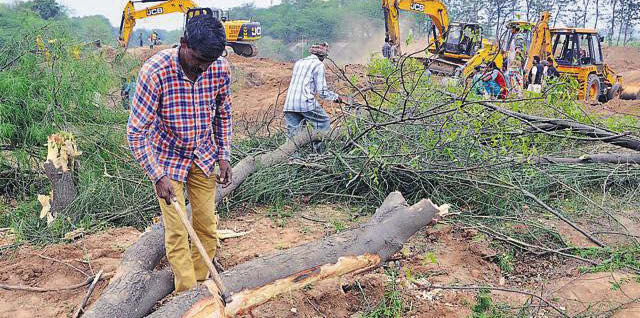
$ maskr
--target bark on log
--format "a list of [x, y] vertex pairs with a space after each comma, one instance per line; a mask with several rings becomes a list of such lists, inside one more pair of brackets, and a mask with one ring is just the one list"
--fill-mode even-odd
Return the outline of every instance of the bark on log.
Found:
[[[491, 103], [485, 102], [477, 102], [481, 105], [487, 108], [501, 113], [507, 116], [518, 119], [530, 125], [531, 131], [539, 131], [541, 132], [555, 130], [549, 125], [555, 125], [559, 129], [567, 129], [579, 134], [593, 138], [625, 148], [640, 151], [640, 140], [624, 135], [600, 128], [580, 123], [567, 119], [560, 119], [550, 118], [526, 114], [513, 111], [503, 108]], [[452, 93], [444, 92], [446, 94], [455, 99], [459, 99], [458, 96]], [[543, 124], [539, 130], [536, 127]]]
[[47, 161], [44, 165], [45, 173], [51, 184], [51, 193], [50, 204], [51, 213], [53, 216], [62, 211], [73, 202], [77, 195], [77, 191], [74, 182], [72, 171], [69, 170], [65, 171], [61, 168], [56, 168], [51, 161]]
[[[174, 287], [173, 276], [170, 269], [154, 270], [165, 255], [164, 238], [164, 228], [160, 225], [154, 225], [150, 231], [143, 234], [138, 241], [128, 248], [116, 273], [108, 286], [83, 317], [90, 318], [112, 318], [121, 317], [132, 318], [143, 317], [149, 313], [157, 302], [173, 291]], [[297, 149], [311, 142], [330, 136], [332, 132], [323, 132], [303, 130], [293, 138], [271, 152], [244, 159], [234, 166], [232, 184], [226, 188], [218, 187], [216, 199], [217, 205], [225, 197], [243, 183], [246, 178], [263, 167], [286, 161]]]
[[[430, 200], [423, 200], [408, 208], [399, 191], [390, 194], [369, 222], [355, 229], [256, 259], [246, 262], [228, 270], [221, 275], [224, 284], [230, 292], [234, 293], [233, 301], [225, 307], [227, 314], [242, 313], [254, 306], [264, 302], [282, 292], [300, 288], [312, 281], [334, 275], [338, 276], [355, 270], [372, 268], [380, 265], [398, 251], [413, 234], [431, 222], [435, 215], [444, 211], [432, 204]], [[180, 294], [154, 312], [148, 317], [205, 317], [209, 312], [213, 297], [204, 285], [199, 288]]]
[[164, 228], [160, 225], [154, 225], [151, 231], [144, 233], [136, 243], [127, 249], [117, 270], [110, 283], [99, 298], [82, 317], [143, 317], [149, 313], [158, 300], [163, 298], [174, 290], [173, 275], [169, 269], [153, 270], [165, 255], [164, 240]]
[[335, 135], [335, 131], [303, 130], [293, 138], [289, 140], [273, 151], [260, 155], [247, 157], [238, 162], [233, 168], [232, 184], [225, 188], [221, 187], [217, 187], [216, 202], [218, 204], [227, 196], [242, 184], [249, 176], [262, 167], [273, 165], [277, 163], [284, 162], [299, 148], [308, 144], [313, 141], [315, 141]]

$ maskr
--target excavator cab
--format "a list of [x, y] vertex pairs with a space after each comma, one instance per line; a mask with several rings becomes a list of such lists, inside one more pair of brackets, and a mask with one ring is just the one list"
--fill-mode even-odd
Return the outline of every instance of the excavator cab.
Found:
[[[465, 58], [467, 59], [474, 55], [482, 46], [481, 33], [482, 35], [482, 28], [480, 25], [473, 23], [458, 23], [454, 22], [449, 25], [444, 44], [442, 49], [443, 53], [449, 55], [454, 58]], [[436, 40], [437, 36], [435, 27], [433, 31], [434, 37], [433, 41], [437, 44]]]
[[606, 101], [613, 98], [621, 92], [622, 77], [615, 74], [604, 62], [601, 46], [602, 37], [594, 30], [589, 29], [567, 28], [555, 28], [551, 30], [552, 40], [551, 39], [553, 56], [558, 65], [558, 71], [563, 74], [576, 78], [583, 86], [578, 95], [579, 99], [583, 99], [591, 102], [600, 101]]
[[[235, 53], [242, 56], [249, 57], [255, 56], [257, 53], [257, 47], [252, 43], [240, 42], [243, 41], [253, 41], [258, 40], [261, 36], [261, 26], [259, 22], [244, 20], [231, 20], [229, 17], [229, 12], [230, 11], [212, 8], [197, 8], [192, 8], [187, 11], [185, 17], [185, 25], [192, 18], [199, 15], [204, 14], [212, 15], [225, 24], [225, 29], [228, 43], [227, 45], [231, 46]], [[232, 41], [229, 39], [235, 39]]]
[[553, 34], [552, 44], [553, 42], [553, 53], [558, 64], [568, 66], [591, 65], [602, 65], [603, 63], [599, 34], [595, 33], [561, 32], [557, 32]]
[[229, 21], [229, 10], [224, 10], [212, 8], [191, 8], [186, 12], [185, 26], [187, 21], [194, 17], [202, 14], [206, 14], [211, 15], [223, 22]]

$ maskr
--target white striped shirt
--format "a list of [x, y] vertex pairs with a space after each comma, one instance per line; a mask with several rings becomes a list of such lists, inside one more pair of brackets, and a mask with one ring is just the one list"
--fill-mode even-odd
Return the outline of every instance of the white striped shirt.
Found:
[[325, 66], [316, 55], [312, 55], [297, 61], [294, 66], [292, 78], [288, 90], [284, 106], [284, 111], [299, 112], [305, 112], [310, 111], [320, 106], [316, 100], [314, 95], [318, 95], [322, 98], [331, 101], [337, 100], [338, 95], [328, 89], [325, 77]]

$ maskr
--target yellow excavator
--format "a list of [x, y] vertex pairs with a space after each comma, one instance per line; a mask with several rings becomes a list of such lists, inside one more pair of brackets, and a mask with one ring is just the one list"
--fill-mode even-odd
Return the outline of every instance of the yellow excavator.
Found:
[[[190, 0], [140, 0], [138, 1], [129, 1], [126, 5], [123, 11], [119, 34], [119, 41], [122, 47], [127, 47], [137, 20], [171, 13], [180, 12], [185, 14], [185, 23], [194, 16], [202, 14], [211, 14], [223, 22], [225, 28], [227, 39], [227, 45], [231, 47], [236, 54], [247, 57], [254, 57], [257, 53], [257, 49], [254, 42], [261, 38], [262, 29], [259, 22], [247, 20], [230, 20], [228, 11], [210, 8], [201, 8], [194, 2]], [[159, 4], [136, 10], [133, 3], [157, 3]]]
[[526, 75], [533, 66], [533, 57], [538, 55], [542, 61], [550, 57], [559, 73], [576, 79], [580, 86], [578, 93], [578, 99], [590, 102], [605, 102], [619, 96], [622, 91], [622, 76], [618, 75], [605, 63], [600, 44], [604, 40], [595, 29], [570, 28], [549, 28], [549, 12], [543, 12], [534, 29], [524, 69]]
[[495, 61], [498, 67], [502, 67], [502, 55], [498, 54], [498, 46], [491, 43], [487, 40], [482, 38], [482, 27], [476, 23], [450, 22], [446, 6], [440, 0], [382, 0], [382, 5], [384, 16], [386, 33], [397, 54], [402, 54], [400, 43], [399, 11], [411, 11], [426, 15], [431, 18], [433, 28], [430, 33], [428, 48], [431, 55], [422, 60], [435, 73], [448, 76], [469, 76], [473, 71], [474, 67], [484, 62]]

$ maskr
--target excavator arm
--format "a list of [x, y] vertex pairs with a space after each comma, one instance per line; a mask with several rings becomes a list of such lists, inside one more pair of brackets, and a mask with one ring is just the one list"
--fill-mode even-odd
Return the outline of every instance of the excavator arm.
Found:
[[399, 10], [417, 12], [429, 16], [432, 20], [434, 25], [439, 32], [436, 43], [439, 45], [443, 43], [443, 35], [447, 32], [449, 25], [449, 19], [446, 7], [441, 1], [437, 0], [382, 0], [382, 5], [385, 21], [385, 29], [392, 46], [395, 46], [397, 54], [401, 54], [400, 45]]
[[[548, 57], [554, 58], [553, 56], [551, 39], [551, 35], [548, 22], [549, 24], [550, 13], [546, 11], [542, 13], [542, 14], [534, 29], [532, 36], [530, 45], [527, 54], [524, 69], [526, 75], [532, 67], [534, 60], [534, 56], [539, 56], [541, 60], [545, 60]], [[555, 59], [554, 60], [554, 65], [557, 66]]]
[[[190, 0], [141, 0], [137, 1], [129, 1], [124, 8], [121, 21], [119, 41], [122, 47], [128, 47], [129, 41], [137, 20], [155, 16], [178, 12], [185, 13], [191, 8], [199, 7], [192, 1]], [[140, 10], [135, 10], [134, 3], [153, 3], [156, 2], [163, 2]]]

